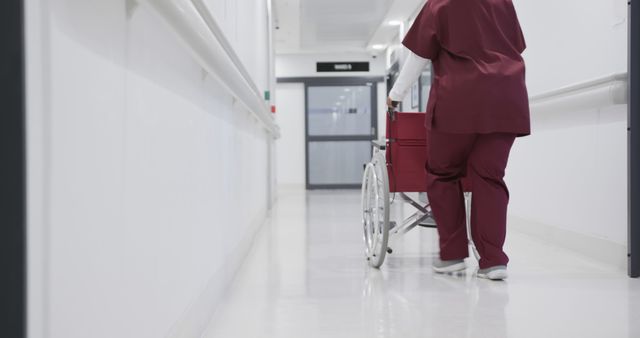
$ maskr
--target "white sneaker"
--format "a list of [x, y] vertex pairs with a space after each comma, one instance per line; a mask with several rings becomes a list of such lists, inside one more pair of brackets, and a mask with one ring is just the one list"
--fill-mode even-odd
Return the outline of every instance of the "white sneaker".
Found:
[[435, 272], [443, 274], [446, 273], [451, 273], [461, 271], [466, 269], [466, 265], [464, 260], [451, 260], [447, 261], [445, 260], [435, 259], [433, 263], [432, 267]]
[[503, 280], [507, 278], [508, 276], [507, 271], [507, 267], [505, 266], [494, 266], [494, 267], [483, 269], [478, 270], [477, 277], [492, 280]]

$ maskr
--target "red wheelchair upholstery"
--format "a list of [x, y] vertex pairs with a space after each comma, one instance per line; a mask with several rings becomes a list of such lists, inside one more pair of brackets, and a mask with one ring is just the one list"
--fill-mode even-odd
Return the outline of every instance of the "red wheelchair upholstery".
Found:
[[[427, 180], [426, 168], [425, 167], [427, 159], [426, 140], [425, 113], [414, 113], [396, 112], [392, 114], [387, 113], [387, 128], [386, 132], [387, 140], [386, 157], [389, 180], [389, 184], [390, 192], [426, 192]], [[472, 188], [470, 179], [463, 179], [462, 182], [464, 191], [471, 191]]]
[[427, 183], [425, 166], [426, 162], [426, 142], [425, 113], [410, 113], [396, 112], [392, 114], [387, 114], [387, 151], [386, 155], [390, 192], [426, 192], [426, 187]]

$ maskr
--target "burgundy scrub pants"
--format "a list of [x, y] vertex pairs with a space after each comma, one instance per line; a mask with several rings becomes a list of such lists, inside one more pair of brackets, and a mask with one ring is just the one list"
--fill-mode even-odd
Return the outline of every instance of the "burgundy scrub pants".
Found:
[[456, 260], [468, 257], [468, 244], [465, 217], [465, 207], [461, 178], [465, 176], [472, 180], [473, 192], [471, 214], [471, 227], [472, 237], [481, 257], [479, 264], [481, 269], [507, 264], [509, 260], [503, 249], [506, 233], [506, 218], [509, 192], [503, 179], [510, 151], [517, 135], [505, 133], [479, 134], [456, 134], [444, 133], [430, 130], [427, 137], [427, 191], [438, 229], [440, 240], [440, 259], [445, 260]]

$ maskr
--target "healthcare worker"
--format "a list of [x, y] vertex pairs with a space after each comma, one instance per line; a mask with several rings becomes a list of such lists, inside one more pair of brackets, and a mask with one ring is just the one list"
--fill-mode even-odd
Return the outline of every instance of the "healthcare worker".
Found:
[[508, 257], [503, 250], [506, 233], [506, 220], [509, 192], [503, 179], [511, 148], [516, 138], [530, 134], [530, 122], [528, 96], [525, 81], [525, 65], [521, 55], [526, 47], [525, 42], [512, 0], [429, 0], [402, 42], [411, 52], [388, 99], [388, 106], [393, 106], [395, 101], [401, 101], [427, 64], [428, 59], [432, 61], [434, 74], [426, 115], [427, 141], [427, 191], [439, 232], [440, 258], [434, 262], [433, 269], [439, 273], [449, 273], [466, 269], [464, 260], [468, 255], [468, 241], [465, 219], [464, 201], [461, 178], [468, 177], [472, 182], [471, 234], [480, 256], [478, 276], [498, 281], [507, 277]]

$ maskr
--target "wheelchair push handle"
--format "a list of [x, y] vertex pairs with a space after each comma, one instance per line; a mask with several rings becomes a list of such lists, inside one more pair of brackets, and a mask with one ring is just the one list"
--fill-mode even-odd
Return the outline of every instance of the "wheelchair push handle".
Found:
[[398, 101], [391, 101], [391, 107], [388, 107], [387, 112], [388, 114], [391, 118], [391, 120], [395, 120], [396, 112], [397, 107], [398, 109], [399, 103]]

